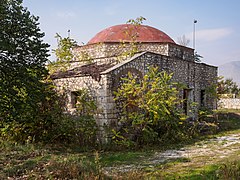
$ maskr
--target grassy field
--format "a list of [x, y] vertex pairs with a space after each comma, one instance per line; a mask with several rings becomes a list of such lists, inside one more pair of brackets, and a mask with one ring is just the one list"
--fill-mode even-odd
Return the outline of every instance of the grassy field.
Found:
[[168, 144], [154, 147], [148, 147], [138, 150], [132, 150], [113, 152], [95, 151], [83, 152], [75, 148], [75, 149], [64, 146], [56, 145], [51, 145], [45, 146], [37, 144], [30, 144], [20, 145], [2, 141], [0, 144], [0, 179], [235, 179], [240, 179], [240, 120], [238, 112], [228, 112], [218, 116], [221, 129], [218, 134], [205, 136], [190, 142], [183, 142], [173, 145]]

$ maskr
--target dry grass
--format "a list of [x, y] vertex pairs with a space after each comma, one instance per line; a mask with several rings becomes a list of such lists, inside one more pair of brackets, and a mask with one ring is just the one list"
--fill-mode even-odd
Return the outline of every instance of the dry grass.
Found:
[[[6, 142], [0, 142], [0, 179], [215, 179], [235, 179], [239, 178], [240, 166], [240, 129], [220, 134], [191, 144], [180, 147], [172, 145], [173, 148], [167, 151], [161, 151], [157, 149], [145, 151], [107, 152], [102, 153], [90, 152], [85, 153], [64, 147], [48, 148], [50, 147], [29, 144], [25, 145], [17, 145]], [[234, 122], [234, 129], [239, 128], [239, 120], [237, 115], [233, 121], [230, 117], [227, 122], [231, 127]]]

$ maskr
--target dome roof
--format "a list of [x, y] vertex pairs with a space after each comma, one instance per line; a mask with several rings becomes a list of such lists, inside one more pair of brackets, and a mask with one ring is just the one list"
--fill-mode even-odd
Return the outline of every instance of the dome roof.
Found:
[[175, 43], [167, 34], [155, 28], [145, 25], [144, 25], [143, 25], [121, 24], [123, 25], [116, 25], [105, 29], [96, 34], [88, 43], [89, 44], [99, 43], [112, 42], [120, 42], [124, 41], [125, 42], [129, 42], [133, 41], [134, 38], [136, 42], [160, 42], [160, 43], [164, 42], [171, 43]]

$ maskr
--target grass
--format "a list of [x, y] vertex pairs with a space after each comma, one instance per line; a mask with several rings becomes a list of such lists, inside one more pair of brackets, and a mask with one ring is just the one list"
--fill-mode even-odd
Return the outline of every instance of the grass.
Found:
[[0, 179], [6, 179], [11, 178], [18, 179], [59, 179], [57, 178], [66, 179], [83, 179], [89, 177], [105, 177], [99, 170], [99, 165], [97, 157], [94, 153], [81, 153], [73, 152], [67, 153], [61, 150], [60, 146], [58, 150], [54, 149], [54, 150], [47, 147], [36, 145], [17, 145], [9, 143], [2, 143], [0, 155]]
[[[204, 167], [199, 169], [194, 170], [194, 169], [184, 174], [174, 175], [173, 177], [175, 176], [176, 178], [186, 180], [184, 179], [188, 180], [191, 179], [191, 180], [208, 179], [213, 179], [217, 178], [215, 173], [218, 169], [218, 166], [216, 165], [208, 165]], [[171, 176], [170, 179], [172, 178]]]
[[193, 180], [206, 179], [211, 179], [215, 178], [216, 174], [216, 170], [218, 170], [218, 166], [216, 165], [210, 165], [205, 167], [201, 169], [191, 169], [184, 171], [181, 173], [170, 173], [166, 171], [167, 172], [158, 171], [154, 173], [147, 177], [156, 178], [161, 177], [167, 180], [178, 179], [185, 180], [189, 180], [189, 179]]
[[[217, 142], [207, 140], [210, 138], [240, 133], [240, 119], [238, 114], [232, 115], [232, 111], [218, 116], [220, 125], [223, 127], [219, 133], [214, 135], [209, 135], [187, 142], [180, 142], [177, 144], [165, 144], [160, 147], [146, 147], [145, 149], [111, 152], [98, 152], [96, 151], [82, 152], [75, 148], [63, 147], [59, 145], [53, 146], [44, 146], [40, 144], [27, 144], [23, 145], [0, 141], [0, 179], [75, 179], [194, 179], [240, 179], [240, 151], [239, 144], [234, 144], [224, 147], [227, 141]], [[213, 152], [217, 150], [218, 146], [223, 146], [221, 151], [231, 152], [221, 159], [218, 155], [214, 156], [210, 154], [200, 155], [192, 157], [180, 157], [162, 162], [151, 164], [151, 159], [155, 158], [156, 154], [167, 149], [178, 149], [182, 147], [196, 148], [197, 149], [206, 146]], [[117, 172], [117, 167], [131, 167], [130, 166], [139, 168], [129, 168], [124, 172]], [[108, 167], [115, 169], [114, 174], [103, 172]]]
[[225, 113], [240, 113], [240, 109], [220, 109], [216, 110], [216, 112]]
[[102, 154], [101, 157], [101, 162], [106, 166], [112, 166], [126, 164], [124, 165], [134, 164], [138, 164], [140, 159], [145, 159], [143, 158], [149, 157], [151, 156], [153, 152], [151, 151], [127, 151], [123, 152], [113, 152], [111, 153], [107, 152]]
[[228, 161], [230, 160], [225, 160], [226, 162], [218, 164], [214, 164], [208, 165], [202, 166], [204, 167], [193, 169], [195, 168], [188, 169], [184, 171], [178, 173], [170, 174], [172, 173], [167, 173], [164, 175], [165, 179], [178, 179], [187, 180], [192, 179], [190, 180], [209, 179], [224, 179], [222, 180], [231, 179], [236, 179], [236, 180], [240, 178], [240, 160]]
[[[205, 164], [201, 163], [201, 165], [197, 164], [193, 166], [191, 162], [193, 160], [185, 159], [179, 159], [173, 160], [164, 164], [159, 165], [152, 168], [147, 168], [143, 170], [140, 170], [139, 174], [142, 174], [141, 179], [160, 179], [173, 180], [177, 179], [186, 180], [200, 180], [204, 179], [209, 180], [214, 179], [212, 180], [219, 179], [225, 180], [228, 179], [236, 179], [236, 180], [240, 178], [240, 159], [239, 154], [235, 154], [231, 156], [233, 157], [228, 157], [226, 158], [212, 164]], [[132, 172], [130, 172], [123, 175], [121, 176], [124, 177], [131, 177]], [[198, 162], [194, 162], [192, 163], [196, 163]], [[145, 173], [142, 172], [145, 171]]]

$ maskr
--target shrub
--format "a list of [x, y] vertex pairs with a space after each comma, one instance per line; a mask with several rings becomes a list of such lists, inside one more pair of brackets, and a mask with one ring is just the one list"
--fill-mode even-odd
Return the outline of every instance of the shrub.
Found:
[[120, 87], [115, 94], [116, 96], [115, 100], [116, 100], [123, 110], [120, 121], [120, 126], [116, 129], [113, 130], [115, 142], [119, 142], [130, 145], [134, 142], [138, 144], [145, 144], [172, 139], [172, 140], [176, 139], [185, 134], [182, 128], [183, 126], [183, 120], [185, 120], [185, 116], [181, 113], [177, 107], [181, 104], [182, 100], [179, 97], [178, 84], [172, 81], [172, 74], [168, 74], [165, 72], [159, 72], [157, 68], [151, 67], [147, 73], [140, 82], [130, 73], [128, 74], [128, 78], [123, 78], [124, 83]]
[[[1, 136], [7, 140], [18, 142], [33, 142], [46, 141], [52, 135], [58, 120], [62, 118], [63, 114], [61, 97], [58, 96], [54, 90], [54, 87], [50, 83], [46, 83], [45, 87], [42, 91], [42, 101], [38, 103], [37, 108], [38, 111], [35, 113], [28, 112], [30, 113], [25, 117], [21, 116], [17, 116], [10, 121], [4, 118], [1, 122]], [[31, 118], [27, 119], [28, 116], [31, 116]], [[28, 113], [26, 109], [26, 114]]]
[[96, 122], [91, 113], [92, 109], [89, 108], [87, 104], [85, 104], [85, 113], [81, 112], [78, 116], [74, 115], [65, 114], [63, 109], [64, 105], [65, 96], [63, 95], [61, 96], [56, 93], [53, 85], [51, 89], [47, 89], [42, 93], [46, 95], [45, 100], [39, 105], [39, 109], [38, 114], [35, 115], [32, 121], [21, 121], [1, 122], [1, 130], [0, 132], [2, 139], [15, 142], [22, 143], [35, 143], [39, 142], [46, 143], [59, 143], [68, 145], [72, 144], [84, 147], [96, 147], [96, 135], [97, 129]]

